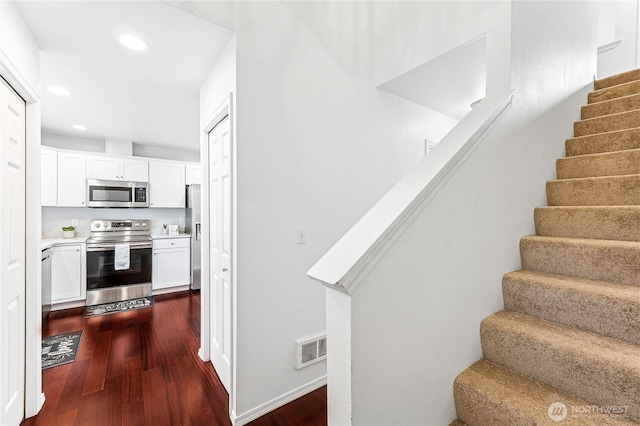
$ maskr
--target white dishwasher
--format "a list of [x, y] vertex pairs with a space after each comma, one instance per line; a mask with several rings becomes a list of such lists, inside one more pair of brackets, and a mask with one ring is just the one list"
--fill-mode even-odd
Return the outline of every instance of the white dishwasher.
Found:
[[42, 268], [41, 283], [42, 305], [42, 321], [43, 327], [51, 309], [52, 301], [51, 284], [52, 270], [51, 272], [52, 258], [52, 251], [51, 247], [46, 249], [42, 250]]

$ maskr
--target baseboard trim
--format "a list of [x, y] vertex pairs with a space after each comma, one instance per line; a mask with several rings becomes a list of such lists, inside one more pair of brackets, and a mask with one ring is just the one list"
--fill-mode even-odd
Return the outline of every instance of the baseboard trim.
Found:
[[243, 426], [254, 420], [303, 396], [327, 384], [327, 376], [325, 375], [317, 379], [278, 397], [244, 413], [238, 416], [232, 409], [231, 416], [231, 421], [234, 426]]

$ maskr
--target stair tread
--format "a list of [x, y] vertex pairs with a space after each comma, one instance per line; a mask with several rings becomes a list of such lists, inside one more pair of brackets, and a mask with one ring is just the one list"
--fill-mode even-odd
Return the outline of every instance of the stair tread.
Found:
[[581, 107], [581, 120], [584, 120], [618, 113], [636, 109], [640, 109], [640, 93], [636, 93], [621, 97], [592, 103]]
[[572, 245], [588, 245], [602, 247], [618, 247], [640, 249], [640, 242], [632, 241], [614, 240], [592, 239], [581, 238], [563, 237], [530, 235], [522, 237], [521, 241], [525, 240], [567, 244]]
[[587, 279], [525, 270], [519, 270], [503, 275], [503, 295], [505, 309], [523, 314], [558, 323], [640, 345], [640, 287], [631, 286]]
[[635, 109], [633, 110], [625, 111], [581, 120], [574, 122], [574, 134], [576, 137], [590, 135], [605, 133], [617, 130], [621, 130], [639, 127], [640, 125], [640, 109]]
[[594, 82], [594, 90], [598, 90], [619, 85], [633, 81], [640, 80], [640, 69], [634, 69], [599, 79]]
[[[570, 413], [571, 407], [588, 406], [589, 402], [577, 398], [483, 359], [470, 366], [457, 377], [454, 384], [457, 399], [461, 400], [468, 396], [473, 407], [469, 408], [465, 405], [456, 403], [459, 419], [469, 425], [487, 425], [498, 426], [554, 424], [549, 417], [549, 408], [551, 404], [559, 402], [565, 404]], [[619, 416], [602, 418], [595, 420], [584, 418], [575, 418], [570, 414], [561, 423], [568, 425], [634, 425], [632, 421]], [[472, 404], [480, 399], [479, 404]]]
[[634, 80], [626, 82], [617, 85], [606, 87], [592, 91], [588, 95], [588, 104], [589, 104], [622, 97], [627, 96], [631, 94], [640, 92], [640, 80]]
[[549, 344], [562, 349], [580, 353], [582, 357], [596, 359], [609, 365], [618, 365], [637, 373], [640, 379], [640, 346], [631, 343], [564, 325], [515, 312], [503, 310], [484, 319], [481, 327], [488, 328], [498, 328], [514, 334], [526, 336], [532, 339]]
[[492, 315], [482, 321], [481, 328], [481, 338], [484, 358], [583, 399], [609, 405], [620, 405], [624, 400], [631, 418], [640, 419], [640, 346], [627, 342], [518, 313], [505, 310]]
[[616, 176], [640, 174], [640, 148], [633, 149], [600, 153], [586, 154], [568, 157], [560, 158], [556, 160], [556, 166], [558, 179], [582, 178], [595, 177]]
[[[640, 288], [627, 285], [595, 280], [584, 278], [545, 273], [523, 269], [504, 274], [506, 279], [513, 278], [518, 279], [536, 281], [554, 287], [570, 288], [571, 290], [598, 295], [611, 298], [625, 299], [640, 305]], [[638, 321], [640, 326], [640, 316], [638, 316]]]
[[619, 205], [615, 206], [553, 206], [539, 207], [534, 210], [534, 217], [537, 236], [546, 236], [629, 241], [640, 241], [640, 206], [634, 205]]
[[640, 174], [630, 174], [626, 175], [604, 176], [549, 180], [546, 185], [547, 200], [548, 206], [571, 206], [620, 205], [640, 205]]
[[576, 136], [565, 141], [566, 154], [568, 157], [583, 154], [590, 154], [602, 152], [621, 151], [631, 149], [640, 148], [640, 127], [632, 127], [634, 128], [619, 130], [614, 130], [610, 132], [599, 133], [594, 135]]
[[605, 240], [578, 238], [539, 236], [525, 236], [520, 241], [520, 250], [523, 269], [552, 274], [556, 274], [609, 282], [637, 287], [640, 286], [640, 242], [633, 241]]

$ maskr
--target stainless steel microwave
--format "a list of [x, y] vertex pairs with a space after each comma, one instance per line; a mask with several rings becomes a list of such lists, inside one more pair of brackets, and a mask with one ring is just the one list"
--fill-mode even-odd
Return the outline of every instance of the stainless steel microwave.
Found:
[[107, 180], [87, 179], [87, 207], [102, 208], [144, 208], [149, 207], [149, 184], [145, 182], [117, 181]]

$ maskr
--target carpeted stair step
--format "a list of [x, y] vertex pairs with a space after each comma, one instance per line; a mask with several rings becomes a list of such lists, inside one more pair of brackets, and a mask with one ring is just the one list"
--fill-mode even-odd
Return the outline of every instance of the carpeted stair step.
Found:
[[609, 100], [640, 93], [640, 80], [636, 80], [593, 91], [588, 94], [588, 103], [590, 104]]
[[[454, 395], [457, 415], [459, 419], [469, 426], [527, 426], [560, 424], [570, 426], [600, 425], [604, 426], [623, 425], [637, 424], [618, 415], [599, 419], [574, 418], [571, 413], [572, 407], [581, 407], [591, 405], [586, 401], [570, 396], [551, 387], [525, 377], [486, 360], [480, 360], [461, 373], [454, 381]], [[557, 423], [549, 416], [550, 406], [555, 403], [564, 403], [568, 411], [566, 418]]]
[[640, 286], [640, 242], [566, 238], [554, 237], [528, 236], [520, 239], [520, 249], [523, 269], [537, 272], [583, 278], [594, 280], [634, 286]]
[[625, 72], [601, 79], [594, 81], [594, 90], [597, 90], [626, 83], [637, 80], [640, 80], [640, 69], [637, 69]]
[[629, 417], [634, 420], [640, 420], [640, 346], [521, 314], [507, 311], [501, 311], [483, 320], [481, 326], [481, 341], [485, 359], [584, 400], [595, 401], [602, 405], [626, 405]]
[[640, 175], [630, 175], [556, 180], [547, 182], [546, 186], [547, 202], [548, 206], [592, 206], [615, 205], [640, 205]]
[[640, 206], [555, 206], [537, 208], [533, 211], [537, 235], [542, 236], [578, 238], [631, 241], [640, 241]]
[[592, 154], [640, 148], [640, 128], [628, 129], [573, 138], [566, 140], [565, 144], [566, 154], [567, 157], [571, 156]]
[[628, 150], [576, 156], [561, 158], [556, 161], [557, 179], [564, 179], [605, 176], [612, 176], [636, 174], [640, 173], [640, 149]]
[[503, 296], [505, 309], [549, 321], [569, 326], [640, 345], [640, 287], [624, 285], [565, 276], [539, 273], [530, 271], [521, 270], [506, 274], [503, 278]]
[[597, 103], [586, 105], [581, 108], [581, 118], [582, 120], [604, 116], [634, 110], [640, 109], [640, 93]]
[[640, 127], [640, 110], [634, 110], [592, 118], [575, 122], [574, 125], [574, 136], [577, 137], [602, 133], [633, 128]]

